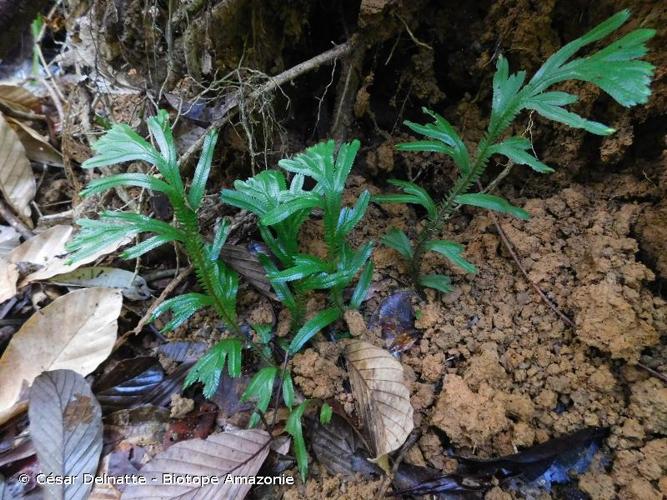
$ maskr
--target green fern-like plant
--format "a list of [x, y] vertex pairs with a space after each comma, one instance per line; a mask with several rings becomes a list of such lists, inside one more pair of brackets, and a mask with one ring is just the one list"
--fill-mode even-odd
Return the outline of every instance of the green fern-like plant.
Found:
[[[343, 195], [347, 178], [352, 168], [359, 145], [358, 141], [342, 144], [336, 153], [336, 144], [331, 140], [311, 147], [293, 158], [280, 161], [278, 166], [293, 175], [289, 183], [284, 173], [276, 170], [265, 171], [245, 181], [236, 181], [233, 189], [222, 190], [221, 198], [224, 203], [249, 211], [257, 216], [259, 232], [276, 260], [264, 255], [261, 259], [277, 296], [291, 313], [293, 334], [284, 345], [286, 353], [285, 361], [298, 352], [319, 332], [339, 319], [347, 308], [358, 309], [365, 298], [372, 276], [373, 266], [370, 260], [373, 246], [371, 241], [354, 250], [347, 240], [349, 234], [364, 217], [370, 201], [370, 194], [365, 190], [351, 207], [343, 206]], [[307, 472], [308, 458], [301, 428], [301, 419], [309, 400], [295, 406], [293, 400], [294, 389], [289, 372], [276, 366], [265, 366], [254, 377], [242, 398], [257, 401], [257, 412], [251, 421], [251, 425], [259, 422], [260, 414], [267, 410], [276, 380], [280, 377], [279, 389], [290, 414], [286, 429], [292, 436], [299, 469], [304, 480]], [[323, 239], [328, 250], [325, 259], [299, 251], [299, 230], [316, 209], [320, 210], [323, 223]], [[328, 291], [329, 306], [306, 321], [304, 317], [306, 296], [313, 290]], [[344, 291], [352, 285], [358, 274], [359, 278], [348, 301], [344, 297]], [[262, 339], [268, 343], [271, 334], [255, 328]], [[303, 189], [306, 177], [315, 182], [310, 190]]]
[[227, 237], [229, 225], [227, 221], [222, 221], [217, 225], [212, 242], [208, 243], [200, 232], [197, 213], [202, 204], [217, 137], [216, 131], [207, 135], [190, 187], [186, 188], [180, 172], [175, 144], [166, 111], [162, 110], [147, 120], [149, 131], [159, 150], [141, 137], [127, 125], [117, 123], [93, 145], [96, 155], [83, 163], [82, 168], [92, 168], [132, 161], [142, 161], [155, 166], [159, 174], [127, 173], [108, 176], [94, 180], [81, 192], [84, 197], [101, 193], [117, 186], [139, 187], [162, 193], [166, 196], [174, 210], [174, 223], [170, 224], [139, 213], [115, 211], [105, 211], [97, 220], [85, 219], [77, 221], [82, 230], [68, 246], [71, 261], [79, 260], [93, 254], [105, 246], [122, 242], [146, 233], [153, 235], [121, 252], [121, 258], [132, 259], [167, 243], [177, 242], [182, 245], [194, 268], [202, 293], [187, 293], [167, 300], [158, 306], [153, 314], [153, 320], [168, 312], [172, 315], [162, 330], [169, 331], [183, 325], [195, 312], [207, 307], [213, 308], [231, 333], [231, 337], [222, 340], [200, 359], [187, 376], [185, 386], [198, 382], [203, 382], [205, 395], [210, 398], [217, 388], [226, 361], [230, 376], [236, 377], [240, 375], [242, 343], [241, 331], [236, 314], [236, 297], [238, 286], [238, 275], [217, 258]]
[[600, 88], [622, 106], [629, 107], [648, 102], [654, 66], [640, 59], [647, 53], [646, 43], [656, 32], [651, 29], [637, 29], [597, 51], [583, 57], [571, 59], [579, 50], [606, 37], [623, 25], [631, 15], [626, 9], [603, 22], [581, 37], [565, 45], [550, 57], [527, 83], [525, 70], [510, 74], [508, 61], [500, 56], [494, 77], [491, 114], [485, 135], [477, 145], [474, 154], [469, 151], [461, 137], [450, 123], [437, 113], [424, 108], [424, 112], [433, 118], [432, 123], [422, 124], [405, 121], [406, 126], [426, 139], [397, 145], [398, 150], [409, 152], [436, 152], [449, 156], [457, 167], [458, 176], [446, 196], [438, 203], [422, 188], [413, 183], [404, 181], [391, 181], [403, 192], [375, 196], [373, 200], [382, 203], [410, 203], [420, 205], [426, 209], [427, 217], [426, 223], [413, 242], [401, 230], [393, 229], [381, 240], [386, 245], [395, 249], [410, 262], [412, 278], [418, 287], [431, 287], [446, 293], [451, 290], [449, 277], [442, 275], [423, 275], [421, 271], [423, 257], [426, 252], [433, 251], [440, 253], [453, 263], [468, 272], [475, 272], [475, 267], [461, 257], [463, 247], [457, 243], [437, 239], [445, 223], [460, 206], [469, 205], [512, 215], [524, 219], [530, 217], [526, 211], [489, 192], [472, 192], [494, 155], [506, 156], [513, 164], [524, 165], [539, 173], [548, 173], [554, 170], [532, 155], [532, 143], [524, 137], [504, 135], [510, 126], [522, 110], [531, 110], [548, 119], [598, 135], [610, 135], [614, 129], [569, 111], [566, 106], [577, 101], [578, 96], [551, 88], [564, 81], [577, 80], [592, 83]]

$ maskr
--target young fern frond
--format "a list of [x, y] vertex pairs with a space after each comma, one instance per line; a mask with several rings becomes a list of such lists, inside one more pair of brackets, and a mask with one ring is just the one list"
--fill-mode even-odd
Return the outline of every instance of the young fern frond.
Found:
[[[532, 145], [528, 139], [521, 137], [502, 138], [513, 121], [522, 110], [532, 110], [547, 119], [555, 121], [599, 135], [607, 135], [614, 132], [614, 128], [585, 118], [567, 109], [567, 106], [577, 101], [577, 96], [561, 91], [549, 90], [556, 84], [572, 80], [585, 81], [597, 86], [623, 107], [646, 103], [651, 93], [650, 86], [654, 68], [650, 63], [640, 60], [647, 52], [646, 43], [656, 32], [651, 29], [637, 29], [597, 51], [576, 59], [571, 58], [582, 48], [606, 37], [623, 25], [631, 14], [625, 9], [603, 22], [581, 37], [565, 45], [550, 57], [526, 84], [526, 71], [511, 73], [506, 58], [499, 57], [494, 77], [491, 113], [486, 132], [472, 155], [467, 149], [460, 136], [447, 120], [433, 111], [424, 108], [424, 112], [434, 118], [431, 123], [421, 124], [405, 121], [406, 126], [427, 139], [397, 145], [397, 149], [408, 152], [437, 152], [451, 157], [458, 170], [458, 176], [448, 194], [437, 205], [414, 184], [404, 181], [394, 182], [404, 193], [374, 196], [374, 201], [381, 203], [411, 203], [420, 205], [426, 209], [428, 217], [425, 227], [420, 231], [412, 245], [405, 234], [394, 229], [383, 239], [384, 243], [397, 250], [410, 261], [413, 280], [420, 287], [426, 286], [443, 291], [450, 287], [445, 277], [434, 275], [429, 277], [421, 276], [421, 263], [425, 252], [439, 248], [433, 241], [453, 212], [461, 205], [470, 205], [509, 214], [521, 218], [528, 218], [528, 213], [499, 197], [485, 193], [469, 193], [484, 172], [492, 155], [503, 155], [515, 164], [524, 165], [539, 173], [549, 173], [554, 170], [532, 155]], [[455, 264], [461, 265], [451, 254], [446, 256]], [[473, 269], [464, 265], [466, 271]]]
[[175, 218], [174, 225], [138, 213], [124, 212], [103, 212], [97, 220], [83, 219], [78, 222], [82, 230], [68, 246], [72, 262], [92, 255], [104, 246], [125, 241], [142, 234], [153, 235], [120, 253], [123, 259], [136, 258], [166, 243], [177, 242], [182, 244], [191, 261], [203, 293], [189, 293], [169, 299], [158, 306], [152, 316], [153, 321], [169, 311], [171, 318], [164, 327], [164, 331], [172, 330], [184, 324], [198, 311], [211, 306], [235, 336], [225, 339], [199, 360], [186, 379], [186, 387], [198, 381], [203, 383], [205, 395], [210, 398], [217, 387], [226, 359], [230, 376], [239, 376], [242, 345], [236, 312], [237, 274], [222, 263], [218, 258], [230, 225], [226, 222], [218, 223], [212, 243], [207, 243], [199, 230], [197, 211], [202, 203], [218, 133], [212, 132], [207, 136], [190, 188], [186, 190], [180, 171], [176, 149], [166, 110], [147, 120], [150, 133], [159, 151], [126, 125], [116, 124], [93, 145], [97, 155], [83, 163], [84, 168], [99, 167], [129, 161], [143, 161], [156, 166], [161, 178], [141, 173], [128, 173], [109, 176], [92, 181], [81, 194], [88, 197], [118, 186], [137, 187], [164, 193], [173, 207]]

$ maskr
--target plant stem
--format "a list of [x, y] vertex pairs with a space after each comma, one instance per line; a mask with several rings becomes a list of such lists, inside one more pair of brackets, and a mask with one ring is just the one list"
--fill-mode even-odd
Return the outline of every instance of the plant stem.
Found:
[[500, 132], [493, 133], [489, 132], [478, 144], [474, 163], [469, 171], [458, 177], [454, 185], [445, 198], [439, 205], [436, 216], [428, 219], [426, 225], [417, 235], [412, 259], [410, 263], [410, 271], [414, 284], [420, 291], [421, 287], [419, 283], [423, 258], [426, 251], [425, 246], [427, 242], [438, 235], [445, 223], [459, 206], [455, 200], [458, 195], [466, 193], [483, 172], [488, 160], [488, 149], [495, 141]]
[[233, 334], [240, 337], [242, 333], [233, 311], [228, 311], [224, 297], [220, 297], [220, 289], [214, 281], [214, 277], [219, 276], [216, 267], [218, 263], [209, 259], [205, 252], [205, 244], [200, 232], [196, 213], [185, 205], [182, 199], [172, 199], [172, 203], [177, 220], [181, 224], [186, 235], [185, 248], [194, 268], [197, 279], [204, 290], [213, 300], [213, 306], [220, 317]]

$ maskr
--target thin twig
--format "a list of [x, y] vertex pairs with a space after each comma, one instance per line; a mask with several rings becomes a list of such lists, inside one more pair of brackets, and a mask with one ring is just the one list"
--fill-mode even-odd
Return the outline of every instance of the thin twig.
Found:
[[655, 377], [659, 379], [664, 383], [667, 384], [667, 376], [641, 363], [637, 362], [636, 366], [644, 370]]
[[192, 265], [180, 272], [165, 288], [157, 299], [153, 302], [144, 315], [139, 321], [134, 329], [127, 332], [120, 337], [114, 346], [114, 351], [126, 342], [130, 335], [137, 335], [150, 320], [153, 313], [158, 306], [163, 303], [166, 299], [173, 291], [177, 287], [193, 272]]
[[6, 206], [0, 199], [0, 216], [22, 236], [25, 240], [32, 238], [34, 234], [11, 210], [10, 208]]
[[353, 46], [352, 42], [346, 42], [297, 65], [269, 79], [269, 81], [244, 97], [242, 88], [238, 90], [229, 97], [229, 101], [226, 105], [227, 110], [226, 114], [214, 121], [208, 128], [188, 149], [183, 155], [181, 159], [181, 164], [187, 164], [189, 161], [201, 147], [207, 134], [212, 130], [218, 129], [229, 122], [235, 115], [238, 111], [238, 106], [243, 102], [244, 98], [252, 100], [258, 98], [263, 94], [271, 92], [277, 89], [284, 84], [289, 82], [308, 72], [315, 70], [320, 66], [328, 63], [350, 52]]

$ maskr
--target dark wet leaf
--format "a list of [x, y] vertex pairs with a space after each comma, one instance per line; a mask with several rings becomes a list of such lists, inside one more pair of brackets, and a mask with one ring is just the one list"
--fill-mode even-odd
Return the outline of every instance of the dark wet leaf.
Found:
[[494, 459], [482, 459], [458, 457], [459, 467], [455, 474], [437, 476], [432, 469], [403, 464], [399, 468], [393, 483], [395, 490], [393, 496], [441, 494], [460, 494], [468, 492], [480, 492], [491, 487], [493, 481], [500, 480], [511, 481], [511, 488], [521, 490], [523, 484], [530, 482], [544, 488], [550, 489], [553, 483], [561, 484], [572, 480], [571, 471], [581, 475], [586, 471], [600, 442], [608, 433], [607, 429], [597, 428], [586, 428], [532, 447], [518, 453]]
[[159, 384], [154, 387], [152, 391], [143, 398], [141, 404], [149, 404], [157, 406], [164, 406], [170, 403], [172, 394], [181, 392], [183, 383], [188, 372], [193, 365], [193, 363], [186, 362], [181, 364], [175, 371], [164, 378]]
[[34, 455], [35, 451], [29, 434], [27, 413], [14, 418], [0, 427], [0, 467]]
[[494, 459], [482, 459], [458, 457], [460, 468], [459, 472], [468, 472], [481, 475], [495, 475], [500, 478], [504, 478], [521, 475], [524, 479], [531, 481], [548, 471], [554, 463], [557, 467], [556, 471], [564, 468], [569, 469], [587, 449], [591, 443], [600, 441], [608, 435], [608, 429], [588, 427], [558, 438], [553, 439], [526, 449], [518, 453]]
[[271, 285], [266, 275], [266, 272], [257, 255], [259, 253], [267, 253], [268, 251], [260, 244], [252, 242], [248, 246], [236, 245], [226, 245], [221, 249], [220, 258], [250, 283], [254, 287], [264, 295], [271, 299], [277, 300]]
[[41, 492], [37, 488], [37, 476], [40, 472], [39, 462], [35, 456], [24, 463], [16, 470], [12, 474], [7, 476], [4, 480], [4, 492], [2, 491], [3, 487], [1, 479], [0, 482], [0, 500], [12, 500], [32, 497], [36, 492], [39, 496], [35, 498], [42, 498]]
[[170, 359], [177, 362], [195, 362], [207, 351], [209, 346], [204, 342], [176, 341], [164, 344], [159, 347], [159, 352]]
[[313, 453], [319, 462], [332, 474], [340, 474], [346, 476], [351, 476], [358, 473], [366, 477], [382, 475], [382, 470], [376, 465], [366, 459], [369, 455], [349, 424], [338, 414], [334, 413], [330, 423], [326, 425], [321, 424], [318, 419], [309, 419], [310, 441]]
[[389, 351], [394, 355], [407, 350], [415, 343], [418, 338], [418, 332], [414, 326], [415, 316], [411, 300], [415, 293], [406, 289], [395, 293], [384, 299], [372, 317], [368, 327], [372, 329], [380, 328], [382, 336]]
[[86, 499], [93, 485], [83, 482], [83, 474], [93, 474], [97, 468], [102, 447], [102, 428], [101, 409], [85, 379], [79, 374], [71, 370], [55, 370], [38, 375], [30, 389], [29, 408], [30, 430], [42, 472], [59, 476], [74, 476], [73, 484], [44, 484], [48, 498], [65, 498], [69, 500]]
[[389, 496], [403, 496], [441, 495], [445, 498], [451, 498], [447, 495], [479, 492], [490, 486], [489, 481], [454, 474], [450, 475], [441, 475], [439, 471], [426, 467], [417, 466], [406, 463], [401, 463], [392, 483], [395, 491]]
[[188, 119], [204, 125], [208, 124], [211, 120], [210, 115], [210, 111], [205, 101], [201, 99], [193, 100], [188, 100], [174, 93], [168, 93], [170, 92], [164, 94], [167, 102], [184, 117]]
[[151, 357], [144, 356], [123, 360], [116, 364], [112, 369], [97, 380], [94, 386], [94, 390], [105, 414], [106, 413], [124, 408], [130, 408], [145, 402], [145, 398], [164, 380], [164, 372], [157, 359]]

